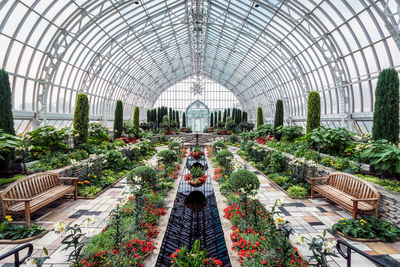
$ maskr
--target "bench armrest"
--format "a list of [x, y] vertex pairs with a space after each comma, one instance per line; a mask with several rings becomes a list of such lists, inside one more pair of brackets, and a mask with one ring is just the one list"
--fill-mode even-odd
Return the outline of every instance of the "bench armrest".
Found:
[[28, 202], [32, 200], [32, 198], [22, 199], [16, 199], [4, 198], [1, 200], [5, 201], [9, 201], [20, 202]]
[[80, 178], [76, 177], [59, 177], [60, 180], [77, 180]]
[[380, 199], [376, 198], [366, 198], [362, 199], [352, 198], [350, 199], [354, 202], [365, 201], [377, 201]]
[[315, 183], [315, 181], [325, 181], [325, 184], [328, 179], [328, 177], [312, 177], [314, 178], [310, 178], [311, 186], [312, 187], [314, 187]]

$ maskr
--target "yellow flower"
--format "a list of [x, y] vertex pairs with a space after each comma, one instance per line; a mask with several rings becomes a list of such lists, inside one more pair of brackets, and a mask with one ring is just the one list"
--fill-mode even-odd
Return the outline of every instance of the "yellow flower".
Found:
[[5, 216], [5, 219], [9, 222], [13, 221], [12, 217], [10, 215], [6, 215], [8, 216]]
[[345, 219], [346, 218], [341, 218], [341, 221], [344, 221]]

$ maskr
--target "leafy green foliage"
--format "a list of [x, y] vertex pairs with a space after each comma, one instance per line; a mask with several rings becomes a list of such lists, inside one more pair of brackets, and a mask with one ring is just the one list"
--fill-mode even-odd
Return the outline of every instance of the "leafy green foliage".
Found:
[[257, 176], [252, 172], [248, 170], [242, 169], [243, 170], [238, 170], [232, 173], [230, 177], [230, 185], [234, 192], [236, 192], [242, 189], [246, 192], [250, 194], [253, 190], [258, 190], [260, 186], [260, 183]]
[[286, 156], [283, 155], [282, 152], [278, 151], [270, 150], [265, 156], [263, 162], [265, 167], [265, 171], [268, 173], [283, 172], [286, 168]]
[[373, 120], [372, 136], [374, 140], [385, 139], [397, 145], [399, 138], [399, 80], [397, 71], [393, 68], [382, 70], [379, 75], [375, 95], [375, 102]]
[[234, 132], [236, 128], [236, 124], [232, 118], [230, 117], [228, 117], [225, 126], [227, 130]]
[[218, 154], [222, 149], [226, 149], [227, 147], [223, 142], [219, 141], [215, 142], [214, 142], [212, 146], [213, 148], [213, 152], [214, 154]]
[[320, 118], [321, 110], [320, 97], [319, 93], [315, 91], [311, 91], [309, 94], [308, 98], [307, 113], [307, 117], [306, 132], [307, 134], [311, 132], [314, 129], [320, 126]]
[[125, 121], [127, 122], [123, 122], [123, 131], [124, 135], [125, 135], [130, 138], [134, 138], [136, 135], [136, 129], [134, 124], [130, 121]]
[[361, 158], [365, 158], [370, 160], [370, 164], [374, 166], [377, 169], [385, 172], [391, 174], [400, 174], [400, 148], [395, 146], [391, 144], [386, 140], [376, 140], [378, 141], [371, 142], [369, 147], [367, 147], [361, 154]]
[[[121, 100], [117, 100], [116, 105], [115, 111], [114, 126], [114, 139], [120, 138], [122, 134], [123, 128], [123, 104]], [[148, 114], [148, 120], [150, 115], [151, 114]], [[148, 112], [149, 113], [150, 109]]]
[[8, 239], [15, 240], [32, 237], [40, 234], [45, 231], [44, 229], [39, 226], [33, 225], [29, 228], [26, 227], [21, 225], [13, 224], [9, 223], [7, 220], [3, 219], [3, 220], [0, 224], [0, 239]]
[[343, 154], [344, 150], [349, 146], [351, 141], [352, 141], [355, 134], [351, 132], [344, 128], [331, 129], [321, 126], [314, 129], [306, 135], [306, 138], [310, 146], [311, 146], [319, 151], [327, 153], [336, 154]]
[[361, 220], [342, 219], [337, 223], [332, 226], [332, 229], [341, 232], [346, 236], [355, 238], [372, 239], [378, 238], [384, 242], [397, 242], [400, 238], [400, 228], [387, 222], [375, 217], [363, 216]]
[[81, 196], [90, 198], [93, 197], [101, 191], [102, 189], [101, 187], [94, 185], [90, 185], [78, 189], [78, 194]]
[[6, 133], [1, 129], [0, 130], [0, 161], [2, 160], [6, 160], [5, 155], [10, 152], [17, 148], [21, 145], [21, 142], [19, 138], [13, 135]]
[[138, 106], [135, 106], [133, 119], [133, 123], [135, 127], [136, 131], [136, 136], [140, 135], [139, 134], [139, 123], [140, 115], [140, 111]]
[[400, 193], [400, 181], [391, 180], [387, 179], [384, 179], [369, 175], [355, 174], [357, 176], [365, 180], [382, 186], [389, 190], [395, 191]]
[[132, 178], [136, 176], [141, 178], [142, 182], [142, 185], [147, 185], [151, 187], [151, 188], [155, 188], [156, 185], [158, 180], [158, 176], [156, 171], [152, 167], [148, 166], [139, 166], [132, 170], [132, 171], [128, 173], [127, 177], [127, 181], [132, 184]]
[[166, 165], [170, 165], [178, 160], [177, 154], [174, 151], [167, 149], [158, 153], [157, 157], [159, 162], [160, 162]]
[[77, 99], [74, 114], [73, 128], [77, 131], [77, 136], [75, 136], [75, 140], [76, 144], [81, 144], [86, 143], [88, 137], [89, 119], [89, 104], [87, 95], [83, 93], [79, 93], [77, 96]]
[[307, 189], [301, 186], [290, 186], [287, 191], [288, 195], [296, 199], [306, 199], [308, 195], [308, 193]]
[[126, 160], [126, 156], [125, 158], [120, 151], [114, 150], [112, 150], [105, 153], [105, 160], [106, 158], [105, 168], [108, 169], [112, 170], [117, 171], [124, 169], [125, 164]]
[[186, 118], [185, 111], [182, 116], [182, 127], [186, 128]]
[[300, 126], [293, 125], [287, 126], [280, 125], [282, 126], [278, 126], [276, 129], [277, 132], [282, 135], [283, 139], [289, 141], [293, 141], [297, 138], [301, 137], [303, 128]]
[[277, 100], [275, 113], [274, 126], [274, 135], [277, 140], [280, 140], [281, 138], [281, 134], [278, 130], [277, 132], [277, 128], [283, 125], [284, 116], [284, 112], [283, 101], [281, 100]]
[[257, 112], [257, 130], [262, 124], [263, 126], [264, 121], [263, 116], [263, 112], [261, 107], [258, 107]]
[[258, 137], [266, 137], [272, 135], [273, 135], [274, 131], [273, 126], [270, 124], [264, 124], [257, 128], [256, 135]]
[[218, 266], [222, 265], [222, 262], [213, 258], [207, 258], [207, 253], [206, 249], [200, 251], [200, 240], [196, 240], [193, 244], [192, 248], [189, 252], [186, 245], [181, 249], [177, 249], [171, 256], [172, 262], [171, 260], [172, 266], [181, 267], [200, 267], [212, 265]]
[[177, 154], [179, 154], [181, 147], [180, 143], [175, 141], [173, 141], [168, 144], [168, 148], [173, 151]]
[[234, 155], [228, 150], [226, 149], [222, 149], [216, 156], [216, 160], [221, 167], [226, 168], [232, 165], [232, 161], [234, 157]]
[[237, 139], [237, 136], [235, 134], [231, 134], [229, 138], [229, 139], [232, 144], [236, 143]]
[[108, 128], [105, 127], [99, 123], [90, 123], [89, 126], [89, 135], [88, 142], [91, 144], [97, 144], [106, 141], [110, 141], [111, 139]]

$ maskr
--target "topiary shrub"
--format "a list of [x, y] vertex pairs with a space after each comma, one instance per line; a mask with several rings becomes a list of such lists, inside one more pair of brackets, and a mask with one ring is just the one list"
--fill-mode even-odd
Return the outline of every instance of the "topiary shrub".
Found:
[[375, 95], [375, 102], [373, 118], [372, 137], [374, 140], [385, 139], [395, 144], [398, 144], [399, 134], [399, 80], [397, 71], [393, 68], [382, 70], [379, 75]]
[[158, 153], [157, 158], [158, 158], [158, 162], [162, 163], [168, 166], [172, 165], [172, 164], [178, 160], [178, 158], [175, 152], [169, 149], [165, 150], [164, 150]]
[[77, 96], [77, 99], [74, 114], [74, 118], [73, 125], [74, 129], [78, 131], [79, 136], [75, 136], [75, 143], [77, 144], [81, 144], [86, 143], [88, 137], [89, 119], [89, 106], [88, 99], [87, 95], [83, 93], [79, 93]]
[[279, 131], [277, 131], [277, 129], [278, 127], [283, 125], [284, 116], [284, 112], [283, 101], [281, 100], [277, 100], [275, 113], [274, 126], [274, 137], [278, 140], [282, 139], [281, 138], [281, 135]]
[[[12, 96], [10, 88], [9, 79], [8, 73], [4, 70], [0, 70], [0, 127], [6, 134], [15, 135], [14, 124], [12, 109]], [[8, 170], [11, 166], [15, 158], [14, 152], [11, 148], [9, 151], [2, 151], [0, 157], [0, 170]]]
[[186, 128], [186, 118], [185, 111], [182, 116], [182, 127], [185, 128]]
[[181, 144], [175, 141], [173, 141], [168, 144], [168, 148], [173, 151], [177, 154], [179, 154], [181, 146], [179, 145]]
[[258, 107], [257, 114], [257, 130], [262, 124], [263, 126], [263, 120], [264, 122], [263, 116], [263, 112], [261, 107]]
[[213, 128], [214, 126], [213, 112], [212, 114], [211, 112], [210, 119], [210, 127]]
[[133, 119], [133, 123], [135, 127], [136, 131], [136, 136], [138, 136], [139, 132], [139, 121], [140, 111], [138, 106], [135, 106]]
[[120, 138], [122, 134], [123, 128], [123, 104], [121, 100], [117, 100], [116, 105], [115, 113], [114, 126], [114, 139]]
[[260, 186], [260, 183], [257, 176], [252, 172], [248, 170], [242, 169], [243, 170], [238, 170], [231, 174], [230, 179], [230, 184], [232, 189], [236, 192], [242, 189], [244, 189], [247, 193], [251, 194], [253, 190], [258, 190]]
[[314, 91], [311, 91], [308, 96], [307, 115], [306, 133], [308, 134], [309, 133], [314, 129], [320, 126], [320, 117], [321, 111], [320, 96], [318, 92]]
[[287, 191], [288, 195], [292, 197], [292, 198], [299, 199], [306, 199], [308, 195], [308, 192], [306, 188], [299, 186], [291, 186]]
[[175, 119], [177, 123], [177, 128], [180, 128], [180, 122], [179, 115], [179, 111], [174, 111], [176, 112], [175, 117]]
[[213, 153], [215, 154], [219, 153], [222, 149], [226, 149], [227, 147], [223, 142], [217, 141], [218, 142], [214, 142], [213, 145]]
[[225, 109], [223, 113], [223, 122], [226, 122], [227, 116], [227, 110]]
[[223, 149], [216, 155], [216, 160], [220, 166], [221, 165], [224, 168], [226, 168], [230, 166], [232, 161], [234, 157], [234, 156], [229, 150]]
[[230, 138], [229, 139], [232, 144], [236, 143], [237, 139], [237, 136], [235, 134], [231, 134]]
[[214, 114], [214, 127], [217, 127], [218, 122], [218, 118], [217, 111], [215, 111]]
[[222, 112], [220, 111], [218, 111], [218, 123], [222, 121]]
[[148, 185], [153, 188], [156, 186], [158, 179], [157, 173], [152, 167], [148, 166], [139, 166], [130, 171], [127, 176], [127, 180], [129, 184], [135, 184], [134, 177], [138, 177], [141, 178], [141, 183], [144, 185]]

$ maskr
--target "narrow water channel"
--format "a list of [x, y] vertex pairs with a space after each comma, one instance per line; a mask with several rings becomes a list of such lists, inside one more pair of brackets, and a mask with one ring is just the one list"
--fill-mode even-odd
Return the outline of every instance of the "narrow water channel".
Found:
[[[189, 167], [193, 164], [195, 160], [188, 154], [188, 163], [185, 167], [179, 186], [177, 194], [160, 251], [156, 266], [171, 266], [171, 262], [170, 255], [183, 246], [188, 245], [189, 250], [196, 239], [200, 239], [201, 249], [206, 248], [208, 257], [213, 257], [222, 261], [224, 266], [231, 266], [230, 263], [217, 206], [209, 172], [207, 167], [205, 171], [207, 178], [206, 183], [199, 187], [193, 187], [186, 182], [183, 178], [189, 171]], [[205, 156], [197, 162], [204, 166], [208, 166]]]

